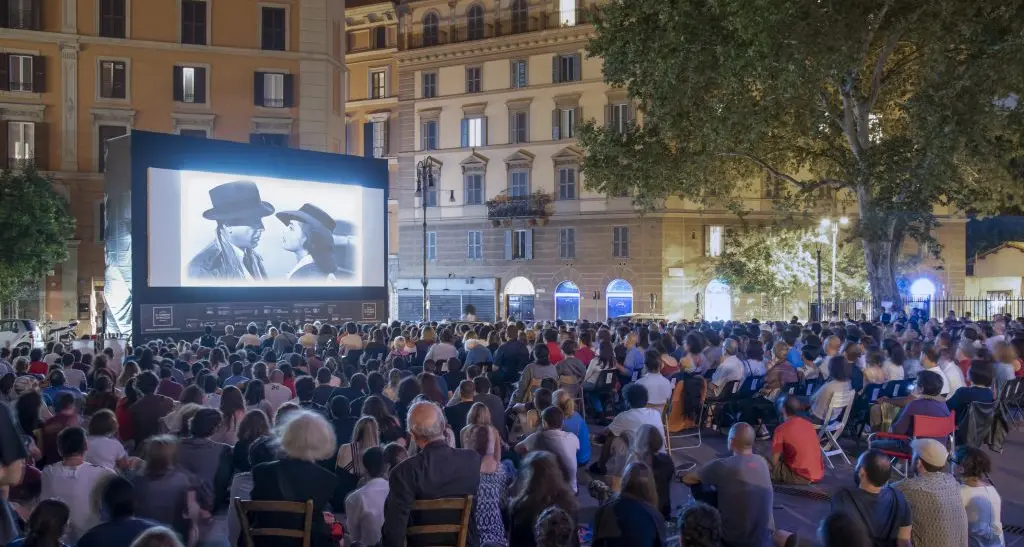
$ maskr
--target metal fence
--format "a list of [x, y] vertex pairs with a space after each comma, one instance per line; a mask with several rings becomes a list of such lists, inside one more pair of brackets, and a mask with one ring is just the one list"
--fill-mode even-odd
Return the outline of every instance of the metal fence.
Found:
[[[930, 317], [944, 318], [951, 310], [958, 318], [968, 316], [973, 319], [990, 319], [995, 314], [1009, 314], [1014, 317], [1024, 316], [1024, 299], [991, 299], [948, 298], [944, 299], [912, 299], [904, 300], [904, 309], [921, 309]], [[828, 318], [832, 312], [837, 312], [840, 318], [860, 319], [862, 315], [874, 318], [871, 300], [839, 300], [823, 299], [821, 305], [823, 318]], [[808, 306], [808, 317], [815, 317], [817, 302], [811, 301]]]

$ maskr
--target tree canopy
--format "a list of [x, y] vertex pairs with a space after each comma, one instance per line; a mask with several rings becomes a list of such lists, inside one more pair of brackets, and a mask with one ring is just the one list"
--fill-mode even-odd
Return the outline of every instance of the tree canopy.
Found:
[[67, 201], [54, 190], [52, 181], [31, 168], [21, 171], [4, 170], [0, 175], [0, 258], [0, 303], [21, 297], [26, 286], [44, 276], [58, 264], [67, 259], [67, 241], [75, 236], [75, 218], [69, 213]]
[[[830, 297], [832, 256], [828, 236], [815, 229], [795, 228], [779, 228], [767, 229], [752, 226], [745, 229], [731, 230], [727, 233], [721, 254], [716, 261], [708, 262], [708, 275], [722, 280], [746, 293], [767, 295], [772, 297], [809, 296], [814, 300], [817, 284], [817, 246], [821, 245], [822, 292], [825, 298]], [[862, 248], [857, 240], [837, 247], [837, 260], [836, 297], [843, 299], [861, 299], [866, 296], [867, 280], [863, 264]]]
[[655, 209], [664, 197], [681, 196], [698, 203], [723, 204], [743, 215], [740, 196], [765, 182], [779, 186], [779, 201], [790, 212], [809, 211], [824, 200], [853, 199], [858, 215], [853, 234], [861, 239], [873, 301], [901, 302], [895, 279], [900, 246], [906, 236], [928, 242], [938, 208], [977, 212], [993, 211], [1024, 199], [1010, 161], [1021, 156], [1024, 104], [1018, 108], [1017, 97], [1024, 85], [1024, 0], [981, 2], [971, 0], [860, 0], [855, 2], [787, 0], [613, 0], [601, 9], [588, 53], [603, 58], [606, 82], [625, 88], [640, 110], [642, 123], [622, 133], [590, 122], [579, 129], [579, 139], [586, 153], [582, 168], [589, 186], [612, 196], [633, 190], [639, 204]]

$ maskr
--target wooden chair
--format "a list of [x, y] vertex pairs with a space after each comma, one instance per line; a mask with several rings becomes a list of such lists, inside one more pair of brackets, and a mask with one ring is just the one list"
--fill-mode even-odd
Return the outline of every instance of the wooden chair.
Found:
[[574, 401], [578, 401], [579, 414], [585, 419], [586, 417], [584, 402], [584, 395], [582, 383], [582, 378], [577, 379], [574, 375], [560, 375], [558, 378], [558, 385], [559, 389], [566, 389], [574, 399]]
[[[302, 540], [302, 547], [311, 547], [313, 504], [311, 499], [304, 502], [270, 501], [247, 501], [235, 496], [234, 500], [238, 515], [241, 531], [246, 547], [254, 547], [253, 537], [281, 537], [298, 539]], [[248, 517], [248, 513], [280, 513], [300, 515], [304, 516], [303, 530], [273, 528], [252, 528]]]
[[473, 502], [473, 495], [457, 498], [446, 498], [431, 500], [418, 500], [413, 503], [412, 512], [447, 511], [460, 511], [459, 524], [443, 524], [408, 526], [406, 532], [407, 536], [417, 536], [443, 534], [457, 535], [457, 543], [452, 546], [434, 546], [438, 547], [466, 547], [468, 538], [469, 524]]

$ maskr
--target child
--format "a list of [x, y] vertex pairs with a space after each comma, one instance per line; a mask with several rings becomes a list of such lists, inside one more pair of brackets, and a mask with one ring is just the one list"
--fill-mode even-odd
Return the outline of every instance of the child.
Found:
[[129, 469], [132, 463], [123, 445], [115, 436], [118, 429], [118, 422], [113, 412], [103, 409], [94, 414], [89, 422], [87, 442], [89, 449], [86, 455], [86, 462], [116, 471]]

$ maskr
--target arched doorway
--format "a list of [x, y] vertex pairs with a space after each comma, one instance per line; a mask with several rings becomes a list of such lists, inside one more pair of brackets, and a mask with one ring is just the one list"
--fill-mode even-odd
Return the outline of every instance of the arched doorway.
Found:
[[705, 292], [703, 316], [705, 320], [717, 320], [728, 321], [732, 319], [732, 307], [731, 288], [724, 282], [716, 279], [710, 282], [707, 286]]
[[580, 310], [580, 290], [578, 286], [571, 281], [564, 281], [555, 288], [555, 318], [567, 321], [575, 321], [579, 320]]
[[517, 320], [531, 321], [534, 320], [535, 297], [535, 290], [533, 285], [526, 277], [517, 277], [512, 279], [506, 284], [504, 294], [506, 317], [513, 317]]
[[612, 319], [633, 313], [633, 290], [631, 284], [627, 281], [623, 279], [615, 279], [606, 287], [606, 307], [608, 319]]

